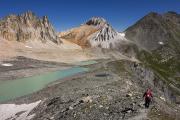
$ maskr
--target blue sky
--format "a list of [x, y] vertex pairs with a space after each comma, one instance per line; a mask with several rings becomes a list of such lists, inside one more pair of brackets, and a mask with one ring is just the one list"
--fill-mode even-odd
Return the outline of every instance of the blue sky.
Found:
[[162, 13], [169, 11], [174, 11], [180, 13], [180, 0], [0, 0], [0, 18], [1, 18], [12, 13], [19, 14], [24, 12], [28, 10], [30, 10], [37, 14], [38, 16], [42, 16], [46, 15], [50, 18], [49, 19], [54, 26], [56, 30], [60, 31], [69, 29], [70, 28], [78, 26], [94, 16], [98, 16], [103, 17], [115, 28], [120, 31], [124, 30], [129, 26], [133, 24], [148, 13], [152, 11]]

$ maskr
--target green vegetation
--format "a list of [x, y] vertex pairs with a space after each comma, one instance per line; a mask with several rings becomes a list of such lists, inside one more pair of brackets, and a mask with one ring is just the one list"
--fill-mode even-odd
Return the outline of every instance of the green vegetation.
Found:
[[124, 71], [125, 71], [124, 65], [123, 61], [115, 61], [108, 63], [111, 64], [115, 69], [116, 70], [119, 72]]
[[171, 86], [172, 85], [178, 88], [180, 85], [180, 81], [176, 75], [180, 70], [180, 62], [176, 57], [172, 57], [168, 59], [165, 61], [163, 61], [163, 58], [159, 51], [154, 51], [151, 53], [149, 53], [145, 51], [141, 51], [138, 56], [138, 57], [145, 65], [146, 66], [150, 68], [154, 71], [155, 75], [166, 83], [167, 83], [167, 84], [172, 91], [174, 91], [174, 93], [179, 94], [180, 94], [176, 89]]
[[113, 61], [108, 63], [108, 64], [109, 69], [111, 69], [111, 71], [120, 75], [128, 74], [130, 76], [133, 74], [131, 72], [127, 70], [126, 66], [126, 62], [128, 61], [120, 60], [116, 60], [118, 61]]

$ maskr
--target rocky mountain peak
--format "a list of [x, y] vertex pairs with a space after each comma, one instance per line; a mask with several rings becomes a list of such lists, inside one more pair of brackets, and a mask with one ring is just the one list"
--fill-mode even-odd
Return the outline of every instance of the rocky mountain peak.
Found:
[[158, 20], [162, 19], [162, 15], [155, 12], [151, 12], [149, 13], [143, 17], [143, 18], [138, 21], [137, 22], [135, 25], [139, 24], [143, 25], [147, 23], [152, 23], [153, 24], [157, 22]]
[[100, 26], [105, 26], [103, 25], [108, 24], [106, 20], [104, 18], [100, 17], [94, 17], [92, 18], [88, 21], [86, 23], [87, 25]]
[[101, 29], [100, 30], [96, 36], [94, 40], [97, 41], [108, 41], [112, 39], [114, 39], [117, 34], [117, 30], [116, 32], [110, 25], [103, 25], [105, 26]]
[[172, 63], [172, 61], [176, 61], [178, 55], [180, 51], [179, 47], [180, 45], [180, 18], [178, 14], [174, 12], [167, 12], [169, 13], [161, 14], [149, 14], [144, 17], [141, 19], [134, 25], [130, 27], [126, 30], [126, 38], [133, 41], [134, 42], [140, 47], [144, 48], [145, 49], [148, 51], [153, 51], [160, 60], [164, 61], [168, 61]]
[[48, 23], [49, 21], [47, 16], [43, 16], [43, 21], [44, 23]]
[[90, 38], [89, 42], [90, 41], [91, 46], [95, 47], [108, 48], [112, 48], [114, 47], [116, 42], [121, 38], [119, 33], [103, 18], [99, 17], [93, 17], [93, 18], [89, 20], [86, 24], [87, 25], [95, 26], [98, 30], [97, 32], [93, 34], [88, 38]]
[[145, 17], [156, 17], [160, 15], [161, 14], [159, 14], [156, 12], [152, 12], [148, 13]]
[[164, 14], [163, 13], [163, 18], [164, 16], [167, 22], [170, 21], [174, 23], [175, 23], [175, 24], [180, 26], [180, 14], [177, 13], [172, 11], [170, 11], [168, 12]]
[[25, 12], [25, 13], [20, 16], [22, 16], [27, 19], [33, 19], [31, 18], [36, 17], [35, 13], [32, 12], [32, 11], [29, 11]]
[[151, 12], [145, 16], [140, 20], [136, 23], [142, 22], [140, 23], [144, 22], [148, 22], [148, 21], [152, 22], [156, 21], [155, 22], [167, 20], [173, 20], [177, 22], [177, 18], [178, 20], [180, 17], [180, 15], [178, 13], [171, 11], [169, 11], [163, 14], [160, 14], [155, 12]]
[[168, 12], [163, 15], [177, 15], [179, 14], [173, 11], [168, 11]]
[[41, 18], [37, 17], [33, 12], [29, 11], [28, 12], [18, 15], [10, 15], [1, 20], [0, 21], [0, 36], [7, 40], [14, 41], [24, 42], [30, 40], [39, 40], [46, 44], [47, 41], [51, 41], [57, 44], [61, 42], [57, 34], [54, 30], [53, 26], [50, 23], [47, 17], [48, 16], [45, 16]]

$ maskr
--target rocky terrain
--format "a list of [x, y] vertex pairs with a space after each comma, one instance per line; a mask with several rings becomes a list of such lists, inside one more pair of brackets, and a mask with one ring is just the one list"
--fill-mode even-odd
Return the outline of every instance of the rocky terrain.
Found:
[[[92, 18], [80, 26], [59, 34], [59, 38], [46, 16], [41, 19], [37, 17], [31, 11], [21, 15], [12, 15], [0, 20], [0, 43], [0, 56], [10, 56], [11, 59], [0, 59], [0, 82], [4, 82], [6, 78], [12, 80], [16, 78], [27, 77], [47, 72], [75, 66], [89, 68], [88, 72], [65, 78], [51, 83], [41, 90], [6, 102], [13, 106], [15, 103], [20, 106], [26, 102], [27, 106], [34, 105], [30, 110], [20, 111], [13, 113], [8, 119], [17, 119], [23, 116], [23, 119], [27, 119], [42, 120], [115, 120], [127, 119], [132, 120], [178, 120], [180, 117], [180, 64], [179, 60], [180, 56], [180, 35], [180, 14], [173, 12], [168, 12], [164, 14], [160, 14], [152, 12], [147, 15], [128, 28], [122, 33], [117, 32], [105, 19], [97, 17]], [[149, 109], [144, 109], [144, 102], [142, 96], [147, 87], [153, 89], [153, 101]], [[94, 59], [97, 63], [86, 65], [75, 64], [75, 62]], [[7, 46], [11, 49], [6, 50]]]
[[[76, 119], [79, 120], [83, 119], [90, 120], [94, 119], [97, 120], [105, 120], [109, 119], [116, 120], [126, 119], [133, 120], [144, 120], [148, 119], [157, 120], [178, 120], [179, 116], [180, 109], [178, 105], [173, 102], [172, 91], [169, 90], [166, 84], [161, 82], [162, 80], [155, 75], [151, 69], [147, 68], [143, 65], [135, 62], [124, 60], [114, 60], [116, 61], [108, 60], [100, 60], [99, 62], [93, 65], [85, 66], [92, 69], [87, 73], [72, 77], [56, 82], [40, 91], [30, 95], [25, 96], [8, 103], [15, 103], [19, 104], [24, 103], [30, 103], [41, 100], [43, 101], [27, 116], [35, 115], [34, 120], [42, 120], [46, 119], [59, 120], [72, 120]], [[143, 104], [144, 104], [142, 96], [147, 87], [152, 87], [154, 97], [150, 109], [145, 109]]]

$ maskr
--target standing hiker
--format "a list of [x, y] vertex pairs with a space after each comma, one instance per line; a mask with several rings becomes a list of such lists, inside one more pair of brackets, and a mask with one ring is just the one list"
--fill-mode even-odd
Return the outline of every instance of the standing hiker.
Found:
[[145, 108], [149, 108], [150, 102], [151, 102], [153, 97], [151, 89], [147, 89], [143, 96], [143, 97], [145, 100]]

